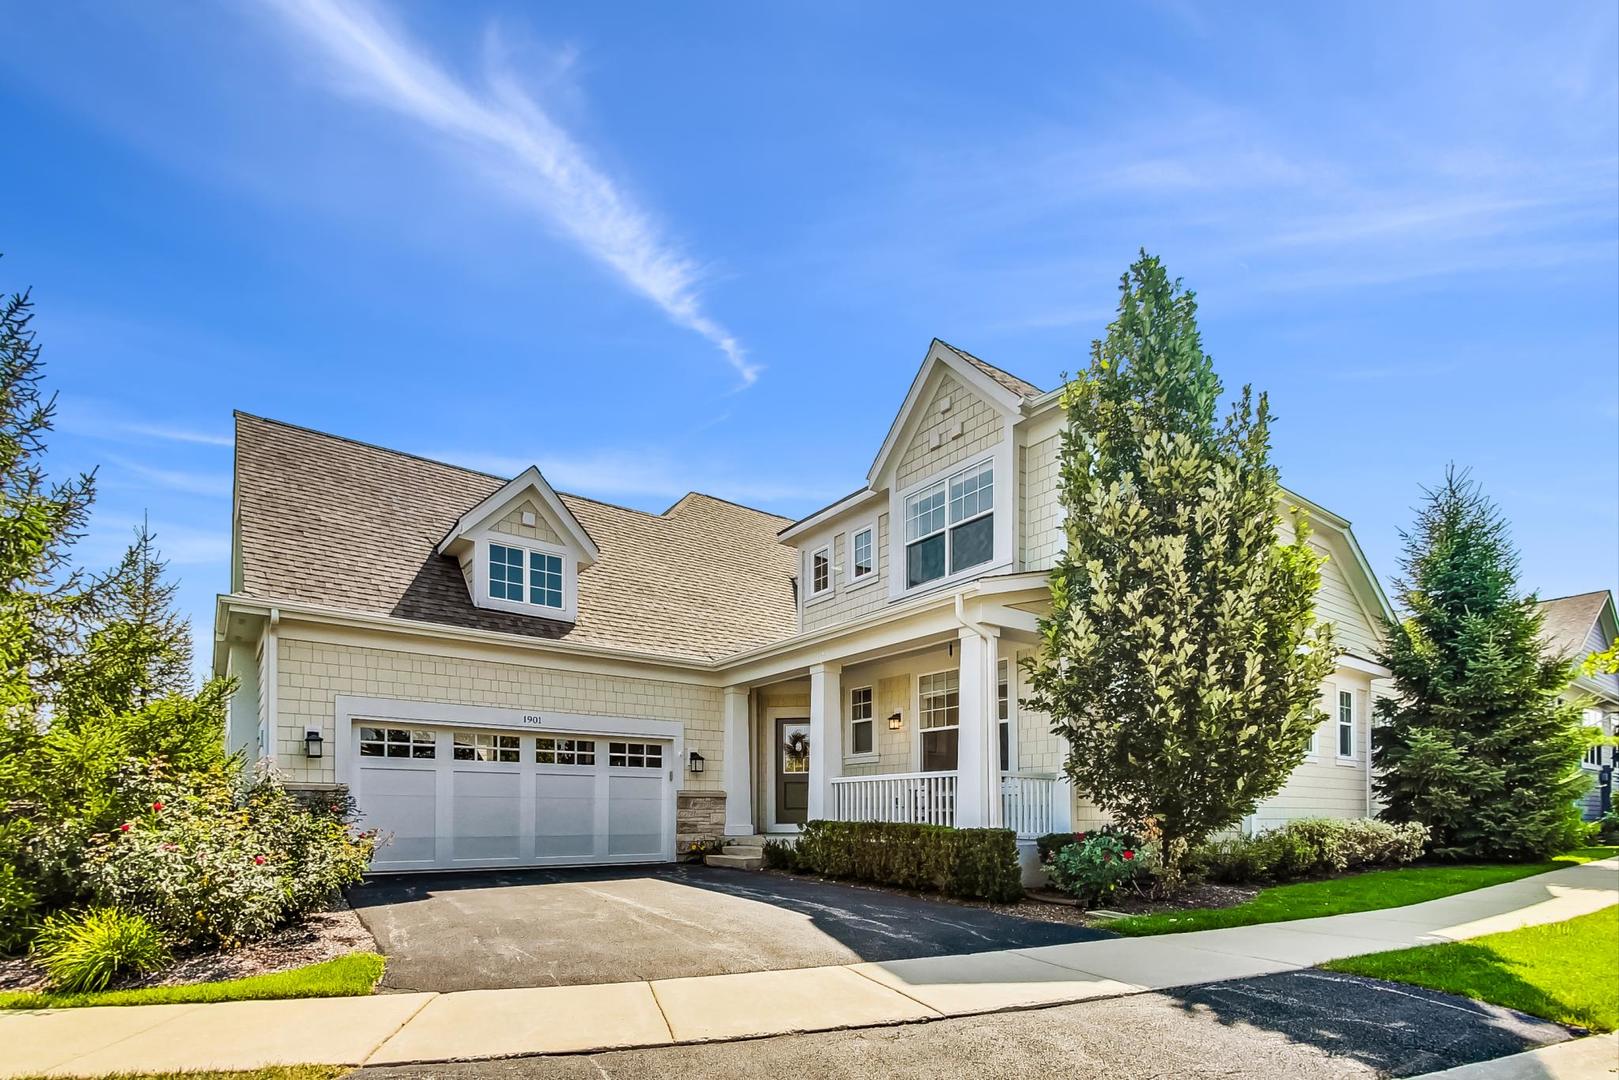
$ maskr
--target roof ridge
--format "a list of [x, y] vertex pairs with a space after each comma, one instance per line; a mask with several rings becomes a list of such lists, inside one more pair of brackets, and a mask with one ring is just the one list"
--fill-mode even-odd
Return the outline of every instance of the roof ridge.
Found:
[[965, 359], [981, 367], [1000, 374], [1026, 386], [1036, 395], [1044, 394], [1046, 391], [1031, 381], [983, 359], [968, 351], [940, 338], [939, 342], [960, 355]]
[[1537, 603], [1543, 604], [1565, 600], [1578, 599], [1598, 595], [1611, 596], [1611, 590], [1605, 588], [1579, 593], [1541, 599], [1537, 599]]
[[[308, 426], [235, 409], [232, 416], [249, 419], [283, 428], [306, 433], [370, 450], [414, 460], [505, 483], [515, 478], [504, 476], [424, 455]], [[692, 495], [697, 495], [775, 519], [789, 521], [793, 519], [695, 490], [689, 491], [667, 509], [660, 513], [621, 504], [595, 497], [553, 488], [558, 495], [656, 519], [664, 519], [672, 507]]]

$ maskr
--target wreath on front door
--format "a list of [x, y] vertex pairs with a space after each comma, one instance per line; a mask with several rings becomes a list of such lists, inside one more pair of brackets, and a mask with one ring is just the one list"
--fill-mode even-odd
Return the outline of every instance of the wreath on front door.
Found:
[[793, 758], [807, 758], [809, 743], [809, 737], [806, 731], [796, 731], [789, 734], [784, 741], [784, 751]]

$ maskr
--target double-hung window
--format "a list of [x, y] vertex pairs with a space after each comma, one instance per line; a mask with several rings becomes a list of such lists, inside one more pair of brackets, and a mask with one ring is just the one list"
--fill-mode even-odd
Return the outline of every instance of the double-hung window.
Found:
[[874, 752], [873, 691], [871, 687], [857, 687], [850, 691], [849, 735], [850, 739], [848, 751], [849, 755], [866, 755]]
[[560, 555], [491, 542], [489, 546], [489, 594], [492, 598], [556, 609], [563, 609], [563, 561]]
[[851, 538], [849, 578], [853, 582], [861, 581], [870, 577], [875, 571], [875, 554], [874, 529], [868, 526], [855, 531]]
[[1354, 758], [1354, 696], [1351, 691], [1339, 690], [1337, 694], [1337, 753], [1339, 758]]
[[954, 771], [958, 764], [959, 704], [959, 674], [955, 669], [923, 676], [919, 677], [919, 726], [921, 733], [922, 771]]
[[908, 497], [905, 506], [906, 588], [916, 587], [989, 561], [993, 558], [993, 466], [983, 462], [941, 480]]

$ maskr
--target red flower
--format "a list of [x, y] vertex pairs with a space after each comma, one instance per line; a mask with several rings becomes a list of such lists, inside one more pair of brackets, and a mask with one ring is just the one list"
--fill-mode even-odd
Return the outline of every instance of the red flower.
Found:
[[164, 803], [161, 801], [155, 801], [152, 805], [153, 812], [161, 812], [164, 807]]
[[120, 832], [128, 833], [132, 828], [131, 824], [126, 822], [120, 826]]
[[1126, 860], [1133, 860], [1135, 857], [1135, 852], [1132, 850], [1126, 850], [1122, 852], [1122, 858]]
[[1075, 834], [1076, 840], [1082, 841], [1086, 839], [1088, 834], [1085, 832], [1080, 832]]
[[261, 865], [265, 863], [265, 857], [261, 855], [257, 855], [253, 858], [256, 865]]

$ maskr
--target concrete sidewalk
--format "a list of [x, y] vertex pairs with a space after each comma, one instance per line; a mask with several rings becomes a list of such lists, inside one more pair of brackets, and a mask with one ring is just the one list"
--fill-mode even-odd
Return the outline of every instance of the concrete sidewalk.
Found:
[[35, 1075], [91, 1076], [108, 1072], [254, 1068], [277, 1063], [386, 1064], [605, 1050], [894, 1024], [1057, 1004], [1271, 974], [1354, 955], [1465, 938], [1579, 916], [1619, 902], [1619, 860], [1606, 860], [1398, 909], [1150, 938], [1124, 938], [1001, 952], [614, 984], [284, 1001], [0, 1012], [0, 1077]]

